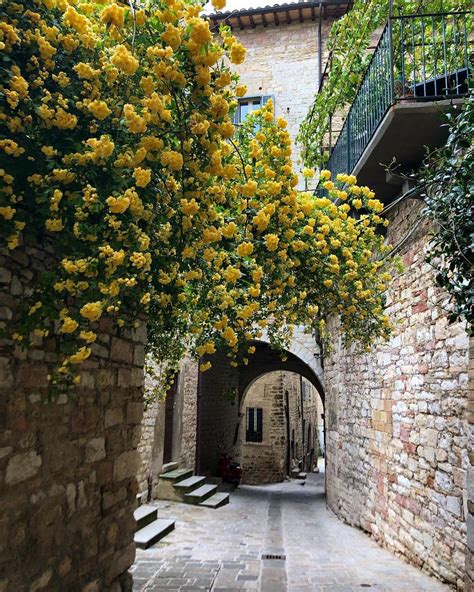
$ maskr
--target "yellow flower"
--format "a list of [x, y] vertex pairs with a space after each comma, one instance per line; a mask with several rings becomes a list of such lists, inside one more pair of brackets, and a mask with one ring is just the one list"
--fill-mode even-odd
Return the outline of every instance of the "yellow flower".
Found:
[[61, 333], [70, 333], [74, 332], [77, 328], [78, 324], [75, 320], [67, 316], [62, 319], [62, 325], [60, 329]]
[[84, 33], [87, 30], [89, 23], [88, 19], [84, 16], [78, 13], [74, 7], [69, 6], [64, 14], [63, 18], [66, 23], [80, 33]]
[[235, 129], [233, 125], [230, 121], [227, 121], [222, 123], [219, 127], [219, 129], [221, 133], [224, 138], [229, 138], [233, 136]]
[[132, 53], [123, 45], [118, 45], [115, 50], [110, 61], [127, 75], [133, 75], [136, 71], [138, 69], [139, 63]]
[[106, 202], [110, 209], [112, 213], [123, 213], [129, 208], [130, 204], [130, 198], [123, 196], [116, 198], [111, 196], [107, 198]]
[[91, 349], [84, 346], [84, 347], [80, 348], [77, 352], [69, 357], [69, 362], [72, 364], [78, 364], [86, 360], [91, 354]]
[[7, 220], [11, 220], [15, 214], [16, 210], [10, 206], [2, 206], [4, 207], [0, 207], [0, 216]]
[[79, 62], [73, 69], [77, 74], [79, 78], [91, 80], [97, 77], [100, 73], [99, 69], [94, 70], [90, 65], [83, 62]]
[[119, 6], [115, 3], [103, 9], [101, 16], [101, 21], [107, 25], [114, 25], [118, 28], [122, 27], [124, 23], [124, 8]]
[[205, 363], [200, 364], [199, 368], [200, 372], [205, 372], [211, 368], [212, 366], [212, 365], [210, 361], [208, 361]]
[[161, 156], [161, 162], [164, 166], [168, 166], [170, 168], [175, 171], [182, 169], [183, 165], [183, 160], [182, 155], [174, 151], [169, 150], [163, 152]]
[[95, 302], [91, 302], [84, 305], [80, 310], [80, 314], [85, 318], [93, 322], [98, 320], [102, 314], [102, 304], [99, 300]]
[[87, 342], [88, 343], [92, 343], [96, 341], [97, 335], [92, 331], [81, 331], [79, 336], [82, 340]]
[[230, 58], [231, 62], [237, 65], [242, 63], [245, 59], [246, 54], [246, 50], [242, 44], [238, 43], [234, 43], [231, 48], [230, 53]]
[[329, 181], [327, 180], [331, 179], [331, 171], [327, 170], [322, 170], [320, 173], [319, 178], [320, 176], [320, 180], [325, 181]]
[[64, 227], [63, 223], [61, 219], [54, 218], [52, 219], [47, 219], [45, 223], [45, 225], [46, 229], [52, 232], [57, 232], [62, 231]]
[[213, 7], [217, 10], [222, 10], [226, 5], [226, 0], [211, 0], [212, 2]]
[[302, 173], [305, 178], [313, 178], [314, 176], [314, 169], [308, 168], [303, 168], [303, 169]]
[[237, 248], [237, 253], [239, 257], [244, 257], [249, 255], [252, 254], [254, 248], [252, 243], [248, 242], [245, 242], [240, 244]]
[[276, 251], [278, 247], [279, 243], [279, 239], [277, 235], [273, 234], [267, 234], [265, 237], [265, 241], [267, 249], [270, 251]]
[[88, 109], [97, 119], [102, 120], [109, 116], [113, 112], [109, 108], [106, 102], [101, 100], [94, 100], [88, 104]]
[[151, 169], [145, 169], [138, 167], [134, 169], [134, 176], [136, 183], [137, 187], [146, 187], [150, 183], [151, 179]]
[[231, 283], [235, 283], [241, 276], [242, 275], [239, 269], [238, 269], [234, 267], [230, 266], [224, 271], [223, 275], [226, 279], [227, 281]]

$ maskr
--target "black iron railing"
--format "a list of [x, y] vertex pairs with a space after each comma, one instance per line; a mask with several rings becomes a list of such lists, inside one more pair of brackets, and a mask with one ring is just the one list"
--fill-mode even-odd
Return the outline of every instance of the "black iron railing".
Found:
[[422, 101], [461, 97], [468, 93], [468, 80], [472, 71], [473, 53], [472, 12], [450, 13], [391, 17], [385, 27], [354, 101], [349, 111], [337, 141], [331, 153], [327, 167], [335, 174], [352, 171], [391, 106], [400, 101]]

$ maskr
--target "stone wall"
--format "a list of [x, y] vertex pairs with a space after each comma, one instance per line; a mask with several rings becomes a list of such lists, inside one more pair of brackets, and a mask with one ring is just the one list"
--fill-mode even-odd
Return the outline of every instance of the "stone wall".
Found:
[[[298, 135], [299, 127], [307, 113], [319, 86], [318, 57], [318, 22], [307, 21], [289, 24], [282, 23], [278, 26], [272, 25], [265, 27], [258, 26], [253, 29], [233, 30], [247, 50], [246, 60], [242, 65], [235, 68], [241, 77], [241, 82], [247, 85], [247, 97], [253, 97], [268, 95], [275, 95], [275, 112], [277, 117], [282, 116], [288, 121], [288, 130], [293, 140]], [[322, 34], [323, 44], [323, 68], [327, 58], [325, 48], [333, 18], [323, 20]], [[301, 170], [300, 157], [300, 148], [294, 143], [293, 160], [297, 171]], [[301, 180], [299, 188], [304, 188], [304, 184]]]
[[229, 360], [224, 353], [218, 352], [212, 355], [212, 369], [199, 374], [198, 395], [198, 423], [197, 442], [198, 458], [197, 469], [200, 474], [216, 475], [218, 459], [222, 453], [233, 455], [238, 438], [238, 431], [240, 426], [238, 392], [238, 371], [230, 365]]
[[[242, 482], [246, 484], [259, 484], [281, 482], [287, 474], [287, 448], [284, 389], [284, 372], [272, 372], [261, 377], [250, 387], [242, 403], [240, 436], [241, 446], [238, 457], [242, 467]], [[263, 433], [261, 442], [246, 442], [246, 436], [247, 408], [262, 408]]]
[[[251, 385], [241, 404], [240, 423], [240, 448], [235, 451], [236, 458], [241, 462], [243, 473], [243, 483], [252, 484], [274, 483], [282, 481], [288, 473], [287, 463], [288, 445], [289, 451], [290, 471], [299, 467], [311, 470], [311, 459], [315, 462], [318, 448], [318, 431], [317, 427], [318, 407], [318, 393], [310, 382], [296, 374], [282, 371], [275, 371], [262, 376]], [[263, 435], [262, 442], [246, 442], [246, 417], [248, 407], [262, 408], [263, 424]], [[286, 405], [286, 393], [288, 397], [289, 435], [287, 431]], [[304, 383], [303, 410], [301, 387]]]
[[[172, 461], [179, 462], [181, 466], [194, 469], [195, 465], [196, 445], [198, 362], [186, 357], [181, 363], [176, 390], [174, 391], [173, 416]], [[157, 497], [158, 478], [163, 466], [163, 460], [165, 433], [165, 402], [163, 393], [155, 393], [155, 398], [148, 402], [146, 406], [142, 423], [142, 431], [138, 449], [140, 457], [140, 463], [137, 477], [140, 491], [143, 500]], [[145, 381], [147, 391], [151, 392], [156, 386], [154, 377], [147, 375]]]
[[[368, 531], [379, 543], [440, 578], [462, 589], [465, 572], [466, 542], [466, 481], [468, 434], [466, 417], [467, 395], [468, 339], [461, 323], [449, 325], [446, 313], [447, 298], [434, 284], [431, 268], [424, 260], [423, 252], [428, 240], [426, 224], [421, 224], [401, 252], [406, 270], [395, 279], [387, 295], [387, 310], [394, 324], [394, 332], [389, 342], [377, 344], [369, 354], [357, 355], [353, 349], [343, 350], [340, 341], [335, 340], [333, 351], [325, 360], [327, 471], [328, 503], [337, 515], [349, 523]], [[392, 210], [388, 241], [395, 245], [414, 224], [420, 213], [421, 203], [409, 199]]]
[[466, 574], [465, 591], [470, 592], [474, 591], [474, 337], [470, 338], [469, 371], [468, 419], [469, 429], [468, 455], [469, 459], [467, 478], [467, 510], [466, 514], [467, 528], [467, 540], [468, 548], [466, 558]]
[[[131, 590], [131, 579], [126, 572], [135, 557], [133, 510], [136, 506], [137, 485], [135, 477], [138, 461], [136, 449], [140, 436], [140, 423], [143, 412], [143, 346], [146, 330], [125, 331], [119, 336], [113, 333], [106, 318], [99, 325], [97, 343], [93, 345], [93, 355], [81, 367], [82, 381], [80, 386], [47, 402], [49, 363], [54, 362], [54, 337], [46, 339], [25, 354], [5, 339], [0, 341], [0, 586], [2, 592], [44, 591], [51, 592], [115, 592]], [[15, 251], [10, 255], [0, 254], [0, 323], [8, 322], [14, 313], [16, 303], [24, 295], [34, 278], [33, 271], [42, 268], [46, 259], [44, 250], [27, 247]]]

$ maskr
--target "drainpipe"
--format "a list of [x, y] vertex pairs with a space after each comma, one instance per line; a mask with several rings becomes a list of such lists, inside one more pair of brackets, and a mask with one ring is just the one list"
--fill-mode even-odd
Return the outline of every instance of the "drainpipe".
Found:
[[322, 4], [320, 1], [319, 8], [319, 12], [318, 35], [318, 62], [319, 84], [319, 88], [321, 88], [322, 79], [323, 75], [322, 68]]
[[287, 459], [287, 475], [291, 478], [291, 457], [290, 444], [291, 434], [290, 425], [289, 402], [289, 394], [287, 390], [285, 390], [285, 417], [286, 423], [287, 445], [287, 449], [286, 453]]
[[300, 374], [300, 391], [301, 413], [301, 422], [302, 444], [302, 471], [304, 472], [306, 469], [306, 458], [305, 435], [304, 411], [303, 387], [303, 378]]

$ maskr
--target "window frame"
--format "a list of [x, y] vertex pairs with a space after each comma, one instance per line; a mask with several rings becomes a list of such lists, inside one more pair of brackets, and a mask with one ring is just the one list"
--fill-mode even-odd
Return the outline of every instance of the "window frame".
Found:
[[[246, 407], [246, 443], [263, 443], [263, 407]], [[252, 428], [250, 425], [252, 422]]]
[[253, 101], [259, 101], [259, 106], [256, 108], [259, 108], [266, 104], [271, 98], [275, 106], [275, 99], [274, 95], [249, 95], [238, 99], [238, 104], [233, 117], [233, 125], [242, 125], [243, 121], [241, 117], [241, 105], [246, 102]]

